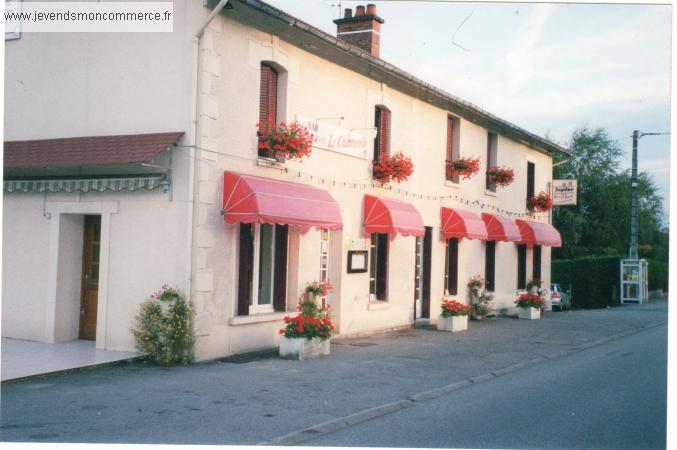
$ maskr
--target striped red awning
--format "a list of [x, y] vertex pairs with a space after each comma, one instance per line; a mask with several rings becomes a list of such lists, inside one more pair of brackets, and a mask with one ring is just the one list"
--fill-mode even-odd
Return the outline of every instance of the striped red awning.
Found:
[[487, 230], [484, 222], [479, 215], [471, 212], [458, 209], [454, 209], [443, 207], [441, 209], [441, 231], [445, 239], [457, 238], [462, 239], [462, 238], [487, 240]]
[[516, 222], [521, 234], [521, 243], [525, 244], [557, 247], [561, 247], [562, 243], [560, 233], [550, 224], [517, 219]]
[[487, 240], [500, 241], [506, 241], [519, 242], [521, 239], [521, 235], [518, 227], [514, 220], [496, 214], [482, 213], [482, 218], [486, 226], [487, 232]]
[[419, 212], [411, 204], [393, 199], [377, 197], [369, 195], [365, 195], [364, 200], [364, 224], [366, 233], [381, 233], [394, 234], [398, 233], [404, 236], [423, 236], [425, 232], [423, 221]]
[[248, 223], [264, 223], [284, 224], [304, 229], [312, 227], [323, 229], [337, 230], [342, 228], [342, 220], [338, 205], [332, 196], [327, 191], [311, 186], [285, 181], [265, 178], [226, 171], [224, 175], [223, 210], [224, 220], [229, 223], [241, 222]]

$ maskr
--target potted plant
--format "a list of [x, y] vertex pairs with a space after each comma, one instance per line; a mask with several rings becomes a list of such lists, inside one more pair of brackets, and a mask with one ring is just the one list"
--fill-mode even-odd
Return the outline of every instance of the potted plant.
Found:
[[472, 305], [473, 310], [472, 315], [472, 319], [477, 320], [482, 320], [486, 318], [489, 313], [493, 310], [492, 303], [494, 298], [493, 294], [491, 294], [483, 290], [480, 295]]
[[496, 185], [504, 187], [510, 185], [514, 180], [514, 170], [508, 167], [490, 166], [486, 172], [490, 182]]
[[380, 160], [374, 162], [373, 169], [374, 178], [384, 185], [392, 181], [399, 183], [407, 180], [413, 173], [413, 164], [410, 158], [405, 156], [401, 151], [391, 156], [385, 155], [381, 156]]
[[446, 300], [442, 302], [441, 309], [441, 313], [437, 321], [437, 330], [442, 331], [457, 332], [467, 330], [468, 326], [468, 316], [471, 312], [472, 308], [457, 301], [453, 300]]
[[456, 160], [448, 161], [446, 166], [447, 174], [449, 178], [453, 177], [454, 175], [458, 175], [465, 179], [469, 179], [476, 174], [479, 170], [479, 158], [463, 157]]
[[279, 161], [286, 159], [301, 158], [308, 157], [311, 153], [313, 136], [306, 127], [296, 122], [289, 123], [283, 122], [277, 123], [273, 122], [257, 123], [258, 131], [258, 147], [259, 151], [266, 154], [270, 157], [275, 158]]
[[543, 298], [532, 294], [521, 294], [515, 302], [519, 309], [519, 318], [532, 320], [536, 319], [540, 319], [540, 313], [544, 306], [545, 302]]
[[281, 335], [279, 353], [282, 358], [302, 360], [322, 356], [330, 355], [330, 341], [331, 333], [334, 327], [329, 317], [329, 305], [318, 305], [316, 301], [316, 294], [326, 295], [330, 291], [331, 287], [330, 283], [313, 282], [306, 287], [299, 306], [299, 313], [294, 317], [284, 317], [285, 326], [279, 331]]
[[544, 192], [540, 192], [538, 195], [531, 197], [527, 200], [527, 208], [531, 211], [542, 212], [546, 212], [553, 208], [553, 202], [551, 197], [548, 193]]
[[137, 351], [149, 360], [158, 364], [167, 365], [192, 362], [195, 338], [193, 323], [193, 312], [191, 303], [184, 298], [179, 291], [165, 284], [160, 290], [152, 294], [150, 298], [141, 303], [135, 319], [135, 325], [132, 330]]

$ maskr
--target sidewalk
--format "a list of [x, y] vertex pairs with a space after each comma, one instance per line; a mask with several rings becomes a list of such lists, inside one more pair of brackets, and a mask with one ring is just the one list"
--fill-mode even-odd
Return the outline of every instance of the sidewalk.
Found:
[[[415, 402], [443, 396], [453, 402], [453, 390], [534, 364], [539, 364], [629, 334], [667, 323], [667, 301], [659, 301], [644, 305], [628, 305], [604, 310], [549, 312], [536, 321], [500, 318], [470, 323], [469, 331], [453, 334], [424, 329], [415, 329], [369, 337], [332, 341], [332, 356], [306, 361], [289, 361], [270, 356], [251, 361], [245, 358], [168, 368], [131, 363], [38, 379], [45, 389], [38, 389], [29, 382], [12, 383], [2, 387], [2, 414], [3, 440], [35, 440], [47, 442], [99, 442], [205, 444], [294, 444], [312, 436], [409, 406]], [[30, 431], [12, 425], [33, 422], [58, 424], [51, 439], [31, 438]], [[41, 407], [45, 404], [60, 405], [58, 409]]]
[[94, 341], [76, 340], [63, 343], [52, 344], [8, 338], [2, 338], [0, 375], [3, 382], [32, 376], [97, 365], [124, 360], [136, 357], [136, 353], [122, 352], [96, 349]]

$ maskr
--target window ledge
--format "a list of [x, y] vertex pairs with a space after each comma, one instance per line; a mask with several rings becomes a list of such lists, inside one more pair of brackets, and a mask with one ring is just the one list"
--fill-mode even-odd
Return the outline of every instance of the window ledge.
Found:
[[267, 167], [276, 169], [281, 170], [286, 170], [284, 162], [280, 162], [273, 158], [264, 157], [258, 156], [256, 160], [256, 165], [262, 167]]
[[368, 308], [367, 308], [369, 311], [374, 310], [383, 310], [388, 309], [390, 308], [390, 304], [386, 301], [377, 301], [373, 302], [369, 302], [368, 304]]
[[492, 190], [485, 189], [485, 195], [493, 197], [496, 197], [497, 195], [498, 194], [494, 191], [490, 191]]
[[258, 323], [272, 322], [277, 321], [283, 320], [285, 316], [291, 314], [287, 312], [276, 312], [274, 313], [267, 313], [255, 314], [247, 316], [239, 316], [233, 317], [229, 319], [229, 325], [234, 326], [251, 324]]
[[457, 189], [460, 188], [460, 182], [458, 183], [454, 182], [450, 180], [445, 180], [445, 186], [452, 187]]

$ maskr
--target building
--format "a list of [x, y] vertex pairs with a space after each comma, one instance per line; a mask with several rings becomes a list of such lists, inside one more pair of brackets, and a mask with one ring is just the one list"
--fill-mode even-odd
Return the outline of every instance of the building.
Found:
[[[307, 282], [328, 278], [335, 287], [327, 299], [339, 334], [348, 335], [410, 326], [419, 318], [435, 320], [444, 296], [466, 300], [465, 284], [472, 275], [486, 276], [498, 309], [509, 312], [516, 294], [533, 275], [549, 282], [551, 245], [560, 245], [558, 233], [548, 224], [547, 214], [530, 214], [525, 198], [550, 187], [553, 158], [568, 151], [416, 78], [379, 58], [380, 32], [386, 25], [372, 4], [349, 12], [336, 21], [338, 39], [258, 0], [233, 0], [216, 5], [217, 16], [208, 18], [209, 10], [188, 0], [175, 6], [186, 13], [170, 37], [64, 36], [47, 47], [40, 34], [7, 42], [5, 177], [3, 240], [3, 335], [52, 342], [83, 337], [77, 306], [82, 310], [89, 265], [98, 268], [95, 331], [97, 347], [126, 350], [134, 348], [129, 330], [139, 303], [162, 283], [170, 283], [189, 293], [196, 309], [197, 357], [203, 359], [276, 346], [282, 318], [294, 309]], [[315, 141], [310, 158], [277, 161], [258, 151], [257, 122], [299, 121], [313, 132]], [[373, 178], [372, 161], [382, 155], [401, 151], [413, 160], [414, 173], [407, 181], [382, 186]], [[481, 173], [465, 181], [446, 174], [446, 161], [461, 156], [479, 157]], [[508, 166], [515, 171], [515, 181], [507, 187], [495, 187], [483, 174], [488, 165]], [[58, 88], [40, 81], [45, 63], [58, 74]], [[90, 229], [101, 252], [81, 252], [89, 243]], [[122, 56], [136, 48], [132, 62]], [[119, 38], [125, 45], [112, 49]]]

